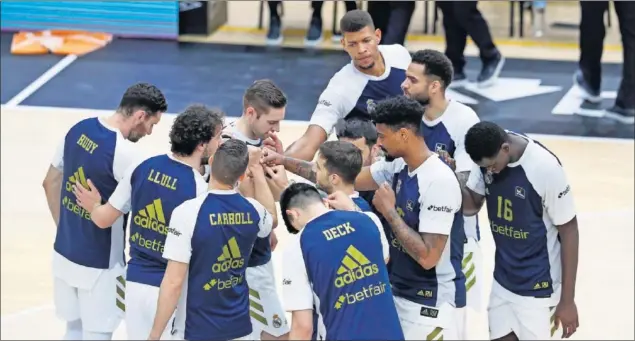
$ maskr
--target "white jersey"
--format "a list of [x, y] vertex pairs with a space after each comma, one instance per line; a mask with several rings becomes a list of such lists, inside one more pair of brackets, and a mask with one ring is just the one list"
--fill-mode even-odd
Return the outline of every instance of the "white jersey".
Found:
[[379, 50], [383, 57], [386, 65], [384, 74], [378, 77], [367, 75], [359, 71], [352, 62], [346, 65], [331, 78], [327, 86], [320, 96], [315, 110], [310, 121], [310, 125], [317, 125], [323, 128], [327, 134], [327, 136], [331, 134], [337, 121], [342, 118], [355, 117], [369, 118], [368, 112], [372, 110], [377, 102], [392, 97], [402, 95], [401, 83], [405, 80], [405, 73], [411, 61], [411, 56], [408, 50], [401, 45], [396, 44], [392, 45], [380, 45]]
[[89, 178], [100, 192], [104, 200], [108, 199], [124, 176], [126, 170], [141, 159], [133, 143], [125, 139], [119, 130], [106, 124], [103, 118], [89, 118], [79, 122], [71, 128], [59, 145], [52, 161], [52, 166], [63, 172], [64, 180], [61, 193], [61, 204], [60, 219], [54, 246], [53, 261], [53, 274], [67, 283], [71, 287], [89, 290], [93, 287], [103, 270], [125, 265], [124, 254], [124, 236], [125, 222], [123, 217], [118, 218], [110, 229], [101, 229], [92, 222], [89, 213], [76, 204], [76, 199], [72, 191], [72, 185], [78, 182], [88, 188], [87, 182]]
[[251, 139], [237, 129], [237, 120], [227, 125], [222, 131], [221, 136], [224, 139], [228, 139], [232, 138], [235, 139], [240, 140], [246, 143], [247, 145], [257, 147], [261, 147], [263, 143], [262, 139]]
[[464, 307], [466, 303], [465, 292], [465, 277], [461, 269], [465, 232], [463, 228], [461, 207], [462, 195], [457, 178], [450, 168], [439, 159], [437, 155], [433, 155], [416, 169], [411, 172], [402, 158], [389, 162], [375, 162], [371, 167], [372, 176], [377, 184], [389, 183], [395, 192], [397, 211], [408, 226], [419, 233], [431, 233], [449, 236], [442, 255], [436, 267], [430, 270], [426, 270], [408, 254], [392, 234], [389, 238], [391, 245], [391, 268], [390, 278], [395, 296], [403, 298], [418, 306], [439, 307], [446, 303], [454, 307]]
[[476, 193], [485, 196], [490, 224], [496, 247], [493, 290], [501, 298], [521, 305], [542, 306], [553, 306], [558, 303], [561, 278], [560, 244], [557, 227], [570, 221], [576, 216], [576, 212], [570, 185], [558, 158], [537, 142], [523, 136], [528, 140], [528, 145], [519, 160], [510, 164], [498, 174], [492, 174], [483, 169], [475, 167], [470, 176], [467, 187]]

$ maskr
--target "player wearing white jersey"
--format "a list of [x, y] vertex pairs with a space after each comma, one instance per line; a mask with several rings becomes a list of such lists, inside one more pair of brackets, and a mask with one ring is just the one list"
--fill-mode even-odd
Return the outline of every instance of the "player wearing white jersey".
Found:
[[125, 218], [121, 217], [113, 222], [110, 228], [101, 229], [92, 222], [90, 214], [78, 205], [73, 190], [74, 184], [89, 188], [87, 179], [91, 179], [90, 186], [99, 190], [105, 199], [109, 198], [124, 176], [125, 171], [140, 158], [132, 143], [151, 133], [153, 126], [159, 122], [167, 107], [165, 98], [159, 89], [149, 84], [141, 83], [132, 86], [126, 90], [116, 112], [110, 117], [85, 119], [72, 126], [58, 147], [43, 183], [49, 208], [57, 227], [53, 256], [54, 296], [57, 316], [67, 322], [65, 340], [111, 339], [113, 331], [117, 328], [125, 310], [124, 247]]
[[[256, 339], [273, 340], [286, 337], [289, 330], [284, 311], [276, 290], [273, 265], [271, 259], [272, 252], [278, 242], [274, 231], [271, 234], [256, 240], [247, 270], [247, 279], [250, 284], [250, 307], [254, 333], [252, 337]], [[245, 92], [243, 99], [243, 115], [224, 129], [222, 135], [223, 139], [237, 139], [243, 141], [249, 146], [259, 148], [263, 146], [263, 141], [280, 130], [280, 122], [284, 119], [287, 101], [286, 96], [279, 87], [269, 80], [257, 80]], [[240, 191], [244, 195], [255, 199], [271, 211], [275, 211], [275, 201], [269, 201], [262, 197], [262, 193], [255, 190], [253, 182], [249, 176], [240, 184]]]
[[340, 21], [340, 26], [343, 36], [342, 45], [351, 58], [351, 63], [347, 64], [333, 76], [320, 96], [307, 130], [302, 137], [291, 145], [286, 151], [286, 155], [294, 158], [308, 161], [312, 160], [319, 146], [327, 140], [339, 118], [357, 117], [369, 118], [369, 113], [379, 100], [403, 94], [400, 85], [405, 76], [405, 72], [410, 62], [410, 55], [406, 48], [400, 45], [379, 45], [381, 38], [381, 32], [375, 28], [371, 17], [367, 12], [360, 10], [354, 10], [346, 13]]
[[554, 337], [559, 325], [563, 327], [562, 336], [568, 338], [578, 329], [578, 316], [574, 297], [578, 258], [578, 228], [574, 203], [570, 185], [558, 158], [538, 142], [519, 134], [508, 132], [491, 122], [480, 122], [469, 129], [465, 139], [465, 145], [467, 152], [477, 165], [470, 175], [466, 188], [463, 192], [465, 214], [475, 214], [485, 201], [496, 247], [494, 277], [489, 306], [490, 336], [492, 340], [546, 340]]
[[[170, 134], [171, 153], [150, 157], [139, 164], [128, 168], [124, 177], [106, 203], [102, 205], [102, 199], [99, 192], [92, 187], [90, 191], [80, 186], [74, 187], [74, 193], [80, 206], [90, 212], [92, 221], [102, 229], [110, 226], [123, 215], [132, 212], [134, 216], [130, 224], [130, 259], [128, 263], [126, 278], [126, 300], [127, 308], [125, 314], [127, 333], [130, 340], [143, 340], [149, 335], [154, 319], [160, 286], [167, 264], [161, 253], [164, 247], [173, 210], [183, 202], [207, 191], [208, 186], [199, 170], [202, 164], [206, 164], [219, 145], [224, 114], [216, 110], [212, 110], [200, 105], [191, 105], [174, 120]], [[166, 329], [163, 335], [164, 339], [169, 338], [171, 329]]]
[[[421, 125], [421, 132], [429, 149], [439, 154], [455, 171], [462, 187], [464, 187], [474, 164], [465, 150], [464, 139], [469, 128], [479, 122], [479, 118], [471, 108], [461, 103], [446, 98], [445, 91], [452, 81], [453, 73], [452, 62], [441, 52], [429, 49], [417, 51], [413, 54], [412, 61], [406, 73], [406, 78], [402, 84], [405, 95], [420, 102], [426, 109]], [[476, 215], [464, 218], [464, 225], [466, 236], [462, 269], [466, 277], [467, 306], [479, 312], [482, 305], [482, 282], [481, 269], [482, 257], [478, 242], [480, 238], [480, 232]]]
[[390, 278], [401, 325], [407, 340], [452, 340], [461, 339], [460, 333], [465, 303], [465, 277], [461, 269], [465, 233], [461, 211], [461, 193], [458, 181], [452, 170], [429, 149], [419, 131], [424, 109], [418, 102], [402, 96], [380, 102], [371, 114], [378, 133], [378, 142], [391, 155], [398, 158], [391, 162], [381, 161], [364, 168], [356, 180], [356, 188], [364, 190], [377, 189], [372, 204], [385, 218], [392, 232]]

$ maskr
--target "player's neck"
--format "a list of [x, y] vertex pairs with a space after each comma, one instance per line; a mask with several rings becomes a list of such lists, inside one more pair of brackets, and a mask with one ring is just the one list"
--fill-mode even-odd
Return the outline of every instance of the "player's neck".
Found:
[[208, 186], [209, 190], [230, 190], [234, 189], [234, 186], [232, 185], [227, 185], [217, 181], [212, 177], [214, 176], [210, 176], [209, 184]]
[[175, 153], [172, 153], [173, 158], [192, 167], [193, 168], [198, 171], [200, 171], [201, 167], [201, 156], [196, 154], [195, 154], [188, 156], [182, 156]]
[[510, 163], [515, 163], [521, 158], [524, 153], [526, 149], [528, 144], [528, 140], [516, 135], [507, 133], [510, 140]]
[[385, 62], [382, 54], [380, 53], [377, 55], [379, 55], [372, 68], [368, 69], [363, 69], [357, 68], [359, 71], [363, 73], [371, 76], [378, 77], [382, 76], [385, 72], [386, 68]]
[[344, 193], [349, 196], [354, 194], [355, 192], [354, 185], [342, 184], [338, 186], [334, 186], [333, 189], [332, 193], [339, 191], [343, 192]]
[[425, 118], [430, 121], [434, 121], [443, 115], [449, 105], [449, 101], [445, 98], [441, 98], [441, 99], [433, 101], [431, 100], [426, 107], [424, 115]]
[[404, 156], [403, 158], [408, 167], [409, 172], [413, 171], [423, 164], [429, 157], [433, 155], [433, 154], [428, 148], [423, 139], [419, 139], [419, 140], [411, 146], [410, 153]]
[[236, 125], [236, 127], [239, 132], [249, 139], [254, 140], [258, 140], [259, 138], [255, 136], [255, 135], [252, 130], [249, 126], [249, 122], [247, 120], [246, 116], [242, 116], [237, 120]]
[[308, 216], [313, 217], [305, 223], [303, 227], [304, 228], [308, 222], [312, 221], [323, 215], [329, 211], [329, 209], [321, 203], [317, 203], [307, 207], [305, 210]]
[[104, 118], [104, 122], [109, 126], [120, 131], [123, 136], [127, 138], [130, 133], [131, 129], [127, 123], [127, 117], [125, 117], [121, 114], [117, 113], [111, 114], [111, 116]]

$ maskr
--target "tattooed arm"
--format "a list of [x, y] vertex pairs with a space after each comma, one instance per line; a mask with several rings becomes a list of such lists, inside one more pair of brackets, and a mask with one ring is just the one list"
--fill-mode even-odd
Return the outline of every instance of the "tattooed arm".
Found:
[[315, 163], [293, 158], [289, 157], [284, 157], [283, 164], [286, 170], [310, 181], [314, 183], [316, 182], [316, 167]]
[[396, 209], [391, 209], [385, 216], [395, 236], [407, 253], [421, 265], [424, 269], [428, 270], [436, 266], [444, 250], [448, 235], [435, 233], [417, 232], [408, 226], [399, 215]]

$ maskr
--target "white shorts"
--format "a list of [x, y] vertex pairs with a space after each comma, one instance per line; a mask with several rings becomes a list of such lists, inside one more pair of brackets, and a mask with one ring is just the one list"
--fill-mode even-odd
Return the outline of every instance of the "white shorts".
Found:
[[503, 337], [513, 332], [519, 340], [547, 340], [554, 339], [554, 335], [559, 339], [561, 335], [557, 334], [561, 328], [555, 328], [555, 306], [549, 307], [535, 307], [517, 304], [505, 299], [498, 295], [493, 290], [490, 296], [490, 301], [488, 310], [488, 314], [490, 334], [490, 339], [493, 340]]
[[56, 310], [56, 314], [59, 318], [68, 322], [81, 320], [83, 329], [88, 331], [102, 333], [111, 333], [116, 330], [124, 316], [125, 310], [125, 270], [121, 265], [114, 268], [102, 271], [91, 289], [84, 289], [72, 286], [66, 281], [58, 277], [54, 277], [54, 299]]
[[269, 263], [259, 266], [247, 268], [246, 273], [247, 282], [249, 287], [250, 313], [253, 330], [252, 336], [259, 338], [262, 330], [275, 337], [281, 336], [289, 332], [290, 328], [285, 316], [285, 312], [280, 301], [276, 287], [272, 261], [267, 262]]
[[[156, 313], [159, 294], [159, 287], [152, 286], [144, 284], [132, 282], [127, 282], [126, 293], [126, 311], [125, 318], [127, 335], [129, 340], [143, 340], [147, 339], [151, 331]], [[171, 333], [174, 321], [174, 317], [172, 317], [166, 327], [161, 337], [162, 340], [168, 340], [172, 338]]]
[[466, 278], [466, 291], [467, 307], [475, 311], [480, 312], [483, 306], [482, 289], [483, 278], [482, 273], [482, 253], [478, 241], [472, 238], [468, 238], [468, 243], [464, 244], [464, 255], [462, 263], [462, 270]]
[[[394, 297], [395, 303], [403, 332], [406, 340], [465, 340], [460, 336], [463, 332], [465, 313], [465, 308], [456, 308], [446, 303], [438, 308], [428, 307], [412, 302], [400, 297]], [[428, 312], [427, 316], [422, 315], [423, 308]]]

